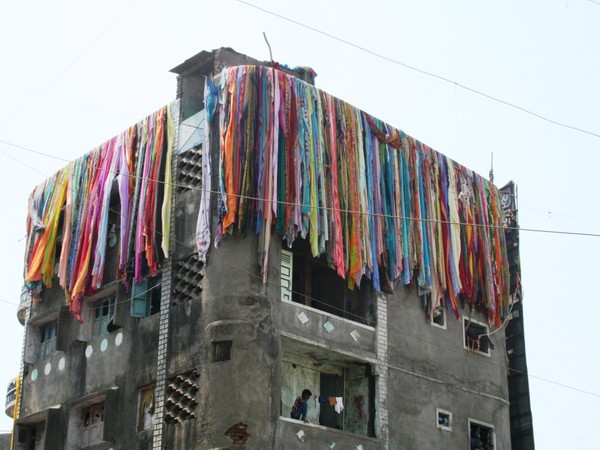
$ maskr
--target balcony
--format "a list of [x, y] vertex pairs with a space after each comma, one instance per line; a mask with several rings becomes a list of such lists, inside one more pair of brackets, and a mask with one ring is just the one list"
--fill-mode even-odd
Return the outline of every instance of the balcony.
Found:
[[14, 418], [14, 409], [16, 401], [17, 386], [16, 385], [16, 378], [11, 380], [8, 386], [7, 391], [5, 407], [5, 412], [9, 417]]
[[315, 424], [305, 424], [300, 421], [288, 418], [280, 417], [278, 421], [277, 428], [278, 448], [284, 448], [287, 450], [292, 450], [310, 448], [342, 448], [364, 450], [379, 450], [384, 448], [384, 444], [379, 441], [378, 439], [354, 434], [330, 428]]
[[289, 301], [281, 301], [282, 313], [282, 335], [299, 341], [333, 350], [350, 356], [357, 357], [363, 360], [372, 361], [376, 360], [376, 339], [374, 327], [366, 325], [298, 303]]

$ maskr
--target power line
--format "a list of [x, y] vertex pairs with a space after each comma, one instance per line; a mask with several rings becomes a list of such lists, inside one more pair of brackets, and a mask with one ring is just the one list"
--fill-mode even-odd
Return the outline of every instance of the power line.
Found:
[[[449, 225], [454, 225], [486, 229], [490, 228], [494, 229], [511, 230], [542, 233], [547, 234], [592, 237], [600, 237], [600, 233], [594, 233], [544, 229], [521, 227], [510, 227], [502, 225], [491, 225], [463, 222], [457, 222], [423, 218], [405, 216], [361, 211], [323, 206], [315, 206], [298, 203], [276, 200], [267, 200], [257, 197], [245, 195], [229, 193], [181, 184], [175, 182], [167, 183], [161, 180], [151, 180], [162, 184], [201, 192], [205, 191], [214, 194], [219, 195], [223, 194], [242, 199], [268, 203], [269, 205], [276, 204], [322, 210], [347, 214], [351, 214], [365, 215], [383, 218], [401, 219], [406, 220]], [[8, 145], [30, 152], [69, 163], [78, 164], [78, 160], [70, 160], [32, 149], [0, 139], [0, 143]], [[0, 150], [0, 152], [31, 169], [47, 177], [39, 171]], [[134, 174], [129, 174], [130, 178], [140, 178]], [[102, 169], [98, 168], [97, 170], [101, 170], [110, 171], [107, 169]]]
[[486, 93], [450, 79], [408, 64], [369, 49], [360, 45], [344, 39], [337, 36], [282, 15], [258, 6], [244, 0], [236, 0], [239, 2], [273, 16], [277, 17], [304, 28], [310, 30], [357, 49], [361, 51], [384, 60], [422, 74], [448, 83], [496, 102], [538, 118], [555, 125], [583, 133], [600, 139], [600, 134], [554, 120], [548, 117]]
[[75, 101], [64, 98], [53, 96], [40, 91], [36, 91], [18, 86], [3, 82], [0, 82], [0, 85], [20, 90], [34, 94], [38, 96], [38, 97], [42, 96], [50, 99], [72, 104], [78, 106], [92, 110], [129, 119], [131, 120], [135, 120], [135, 118], [126, 115], [96, 107], [90, 105]]
[[[561, 387], [600, 398], [599, 394], [545, 378], [534, 375], [528, 372], [521, 371], [507, 367], [508, 371], [518, 374], [526, 375], [526, 376], [553, 384]], [[326, 303], [298, 291], [291, 290], [291, 292], [296, 294], [306, 299], [310, 299], [311, 303], [321, 304], [347, 315], [353, 317], [363, 320], [362, 317], [350, 312]], [[395, 330], [400, 334], [439, 348], [456, 353], [463, 354], [464, 352], [458, 349], [441, 345], [402, 331], [403, 330]], [[251, 276], [258, 279], [262, 280], [262, 276], [258, 274], [242, 268], [228, 261], [220, 254], [217, 254], [216, 258], [220, 260], [237, 271]], [[195, 250], [195, 247], [192, 246], [173, 238], [173, 241], [187, 248]], [[266, 284], [281, 288], [281, 284], [274, 281], [267, 280]], [[485, 360], [484, 363], [492, 364], [505, 369], [506, 366], [494, 362], [490, 360]], [[160, 282], [151, 287], [142, 294], [145, 294], [160, 286]], [[21, 306], [14, 303], [0, 299], [2, 302], [11, 304], [17, 306]], [[118, 303], [130, 301], [130, 297], [125, 299]], [[162, 235], [163, 233], [154, 230], [155, 233]], [[103, 306], [100, 305], [92, 308], [100, 308]], [[394, 369], [394, 367], [388, 364], [389, 368]], [[120, 215], [116, 210], [115, 212]]]
[[49, 89], [69, 70], [73, 67], [90, 48], [98, 42], [122, 14], [134, 1], [130, 0], [109, 22], [97, 36], [85, 47], [80, 51], [72, 61], [68, 64], [64, 70], [57, 74], [43, 90], [39, 92], [29, 101], [22, 106], [15, 114], [0, 125], [0, 129], [4, 128], [9, 123], [16, 119], [21, 114], [42, 95]]

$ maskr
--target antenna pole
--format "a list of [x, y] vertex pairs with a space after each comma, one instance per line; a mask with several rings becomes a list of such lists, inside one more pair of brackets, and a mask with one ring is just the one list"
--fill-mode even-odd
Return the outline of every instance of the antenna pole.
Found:
[[263, 32], [263, 36], [265, 41], [267, 45], [269, 50], [270, 58], [271, 62], [273, 62], [272, 50], [268, 40], [265, 32]]

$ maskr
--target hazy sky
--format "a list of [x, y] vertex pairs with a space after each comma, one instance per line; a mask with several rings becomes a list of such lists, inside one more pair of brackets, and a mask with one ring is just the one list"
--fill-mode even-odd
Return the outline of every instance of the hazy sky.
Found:
[[[232, 0], [215, 2], [185, 1], [35, 1], [3, 3], [0, 16], [0, 140], [55, 156], [47, 157], [0, 142], [0, 157], [3, 216], [0, 235], [4, 256], [0, 262], [0, 337], [1, 341], [0, 390], [18, 373], [23, 329], [15, 316], [21, 288], [27, 198], [34, 187], [68, 161], [86, 152], [175, 98], [175, 76], [167, 71], [200, 51], [227, 46], [258, 59], [270, 59], [262, 32], [267, 32], [275, 60], [291, 65], [310, 65], [317, 71], [316, 85], [389, 123], [487, 177], [493, 152], [495, 183], [500, 186], [512, 179], [518, 184], [521, 228], [600, 234], [598, 171], [600, 164], [600, 138], [556, 125], [463, 89], [460, 84], [566, 124], [600, 134], [600, 5], [590, 0], [498, 1], [486, 0], [422, 1], [278, 1], [254, 0], [254, 4], [349, 41], [384, 56], [452, 80], [457, 85], [419, 73]], [[543, 450], [598, 448], [597, 426], [600, 419], [600, 351], [593, 336], [598, 326], [594, 310], [599, 293], [587, 289], [599, 276], [600, 237], [521, 231], [521, 254], [528, 361], [536, 445]], [[11, 420], [1, 413], [0, 430], [10, 430]]]

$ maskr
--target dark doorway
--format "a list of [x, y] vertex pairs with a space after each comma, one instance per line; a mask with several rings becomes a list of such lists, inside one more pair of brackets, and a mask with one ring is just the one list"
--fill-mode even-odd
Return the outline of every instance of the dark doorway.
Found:
[[327, 400], [330, 397], [341, 397], [343, 390], [343, 380], [341, 376], [334, 374], [320, 373], [320, 386], [321, 390], [320, 395], [324, 401], [320, 406], [319, 424], [325, 426], [340, 429], [342, 429], [342, 416], [336, 412], [333, 406], [331, 406]]

